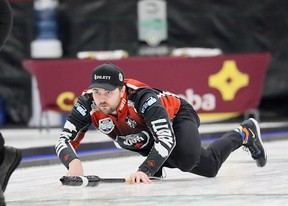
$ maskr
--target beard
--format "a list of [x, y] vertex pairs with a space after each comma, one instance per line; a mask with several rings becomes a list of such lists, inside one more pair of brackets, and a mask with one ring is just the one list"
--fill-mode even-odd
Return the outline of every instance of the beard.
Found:
[[109, 105], [106, 103], [102, 103], [98, 106], [98, 110], [107, 115], [114, 113], [115, 113], [117, 108], [114, 108]]

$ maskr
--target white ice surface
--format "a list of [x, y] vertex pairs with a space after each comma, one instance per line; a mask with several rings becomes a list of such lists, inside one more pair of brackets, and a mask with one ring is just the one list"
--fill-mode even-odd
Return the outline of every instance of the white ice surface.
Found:
[[[184, 173], [176, 169], [165, 169], [167, 176], [165, 180], [148, 185], [142, 184], [110, 183], [105, 183], [101, 184], [97, 187], [81, 187], [61, 186], [59, 179], [67, 172], [63, 165], [58, 165], [24, 168], [18, 168], [12, 175], [6, 190], [4, 194], [7, 206], [74, 206], [90, 206], [94, 205], [107, 206], [136, 206], [140, 205], [155, 206], [179, 205], [214, 206], [234, 206], [238, 205], [261, 206], [283, 206], [288, 205], [288, 141], [274, 141], [272, 142], [265, 142], [268, 158], [268, 164], [263, 168], [258, 168], [252, 159], [249, 154], [239, 149], [233, 153], [223, 165], [216, 178], [207, 178], [188, 173]], [[132, 172], [136, 170], [143, 160], [141, 156], [135, 156], [131, 157], [119, 158], [83, 162], [86, 175], [97, 175], [101, 177], [128, 177]]]

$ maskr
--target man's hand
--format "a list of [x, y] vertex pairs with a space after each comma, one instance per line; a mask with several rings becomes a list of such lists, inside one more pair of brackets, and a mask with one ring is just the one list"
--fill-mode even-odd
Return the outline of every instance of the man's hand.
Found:
[[130, 175], [130, 178], [131, 184], [143, 182], [145, 184], [151, 184], [152, 182], [147, 175], [147, 174], [141, 171], [138, 171]]
[[82, 176], [84, 175], [83, 171], [83, 167], [81, 161], [78, 159], [73, 159], [69, 164], [69, 169], [67, 175], [68, 176]]

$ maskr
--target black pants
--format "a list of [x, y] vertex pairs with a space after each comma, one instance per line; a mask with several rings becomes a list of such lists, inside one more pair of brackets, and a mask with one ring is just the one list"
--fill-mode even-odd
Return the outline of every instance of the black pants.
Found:
[[215, 177], [222, 164], [232, 152], [238, 148], [242, 145], [242, 140], [240, 135], [236, 131], [232, 131], [228, 132], [219, 139], [214, 142], [206, 149], [201, 146], [201, 142], [199, 133], [198, 129], [199, 125], [199, 120], [198, 116], [192, 107], [186, 101], [182, 100], [181, 108], [173, 122], [173, 128], [175, 133], [176, 139], [176, 145], [174, 149], [169, 157], [163, 166], [171, 168], [179, 168], [181, 171], [188, 172], [207, 177]]

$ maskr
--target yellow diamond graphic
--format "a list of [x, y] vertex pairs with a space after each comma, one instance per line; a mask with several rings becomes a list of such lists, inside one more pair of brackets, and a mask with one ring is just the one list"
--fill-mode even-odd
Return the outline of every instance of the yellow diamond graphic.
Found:
[[249, 75], [245, 73], [243, 73], [238, 69], [235, 61], [233, 60], [228, 60], [224, 61], [223, 65], [220, 71], [217, 73], [209, 76], [209, 86], [218, 90], [221, 94], [224, 101], [230, 101], [234, 99], [236, 94], [238, 90], [248, 85], [249, 83]]

